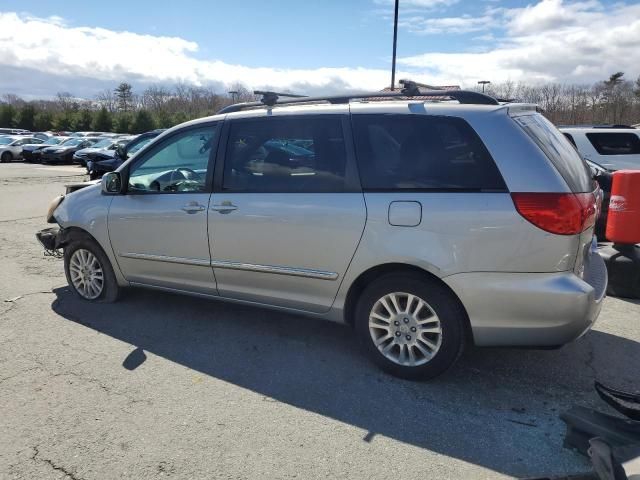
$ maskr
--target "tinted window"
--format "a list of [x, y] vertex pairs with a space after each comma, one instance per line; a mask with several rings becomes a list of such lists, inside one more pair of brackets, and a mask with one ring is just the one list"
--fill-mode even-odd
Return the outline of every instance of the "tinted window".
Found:
[[226, 152], [223, 188], [230, 191], [256, 192], [339, 192], [345, 189], [346, 152], [340, 116], [327, 116], [320, 118], [305, 117], [269, 118], [234, 122], [231, 126]]
[[431, 189], [486, 191], [506, 190], [505, 184], [489, 153], [473, 129], [463, 120], [458, 118], [420, 115], [354, 115], [353, 120], [360, 176], [364, 189]]
[[590, 170], [580, 155], [568, 139], [550, 122], [540, 114], [517, 116], [514, 119], [534, 141], [554, 165], [573, 192], [591, 192], [594, 188]]
[[625, 155], [640, 154], [640, 138], [635, 133], [625, 133], [604, 132], [600, 133], [587, 133], [586, 136], [599, 154], [604, 155]]
[[206, 185], [206, 176], [211, 149], [215, 144], [217, 126], [208, 126], [189, 130], [179, 133], [169, 138], [158, 147], [151, 150], [138, 162], [131, 168], [129, 176], [129, 192], [136, 193], [204, 192]]

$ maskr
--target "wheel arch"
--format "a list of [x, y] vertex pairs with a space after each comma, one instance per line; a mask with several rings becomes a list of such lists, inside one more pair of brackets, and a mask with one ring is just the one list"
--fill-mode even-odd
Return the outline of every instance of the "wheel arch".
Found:
[[452, 297], [459, 305], [464, 314], [463, 323], [465, 330], [466, 337], [470, 343], [474, 343], [472, 329], [467, 311], [457, 294], [444, 282], [440, 278], [424, 269], [410, 264], [396, 263], [385, 263], [370, 268], [361, 273], [350, 286], [346, 296], [344, 307], [344, 322], [353, 327], [356, 305], [360, 296], [369, 283], [381, 276], [392, 273], [412, 273], [417, 274], [437, 283], [450, 293]]

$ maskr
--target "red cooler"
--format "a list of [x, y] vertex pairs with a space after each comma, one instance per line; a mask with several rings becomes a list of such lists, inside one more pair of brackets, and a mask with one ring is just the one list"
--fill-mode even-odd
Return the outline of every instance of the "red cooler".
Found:
[[606, 228], [606, 238], [617, 244], [633, 244], [640, 243], [640, 170], [622, 170], [614, 173], [612, 182], [611, 193], [608, 216]]

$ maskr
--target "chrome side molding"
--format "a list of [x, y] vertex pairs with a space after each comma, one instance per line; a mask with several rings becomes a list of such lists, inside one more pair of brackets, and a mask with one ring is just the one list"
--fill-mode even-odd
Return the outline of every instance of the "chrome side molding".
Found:
[[144, 260], [172, 263], [196, 266], [200, 266], [209, 267], [211, 262], [207, 259], [198, 259], [179, 257], [174, 257], [170, 256], [146, 254], [136, 253], [120, 253], [119, 255], [120, 257]]
[[210, 260], [167, 256], [137, 253], [119, 253], [120, 257], [142, 260], [154, 261], [187, 265], [228, 269], [295, 276], [325, 280], [336, 280], [339, 275], [335, 272], [330, 272], [311, 269], [277, 266], [246, 263], [218, 260], [208, 261]]
[[253, 264], [247, 263], [216, 260], [212, 260], [211, 264], [214, 268], [218, 268], [238, 270], [295, 276], [327, 280], [336, 280], [338, 277], [338, 273], [322, 271], [310, 269], [288, 267], [267, 265]]

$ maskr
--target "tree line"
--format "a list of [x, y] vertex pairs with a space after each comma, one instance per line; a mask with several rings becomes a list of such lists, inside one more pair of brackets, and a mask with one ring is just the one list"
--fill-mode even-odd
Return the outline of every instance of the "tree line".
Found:
[[0, 97], [0, 127], [8, 127], [24, 129], [32, 131], [96, 131], [138, 134], [157, 128], [167, 128], [192, 119], [212, 115], [222, 108], [236, 101], [250, 101], [255, 99], [254, 95], [241, 85], [234, 85], [230, 93], [218, 93], [212, 89], [179, 84], [171, 88], [160, 86], [150, 86], [139, 94], [134, 92], [132, 84], [122, 83], [112, 90], [108, 89], [98, 93], [93, 99], [80, 99], [68, 92], [59, 92], [54, 99], [27, 101], [13, 94], [6, 94]]
[[640, 76], [634, 81], [625, 80], [624, 72], [616, 72], [607, 79], [590, 85], [585, 85], [550, 83], [535, 86], [524, 83], [507, 82], [489, 85], [486, 93], [495, 97], [505, 99], [516, 99], [522, 102], [538, 104], [547, 118], [557, 125], [596, 124], [615, 124], [630, 125], [640, 123]]
[[[0, 127], [12, 127], [35, 131], [99, 131], [125, 133], [140, 133], [157, 128], [167, 128], [191, 119], [207, 116], [234, 102], [255, 100], [255, 96], [241, 84], [233, 85], [229, 92], [219, 93], [213, 89], [180, 84], [170, 88], [163, 86], [149, 86], [140, 93], [136, 93], [131, 85], [123, 82], [113, 89], [108, 89], [98, 93], [93, 99], [80, 99], [67, 92], [58, 93], [54, 99], [27, 101], [13, 94], [6, 94], [0, 97]], [[616, 72], [607, 79], [590, 85], [552, 83], [533, 85], [522, 82], [506, 82], [488, 85], [487, 94], [500, 98], [538, 104], [549, 119], [556, 124], [640, 124], [640, 77], [634, 81], [626, 80], [623, 72]]]

